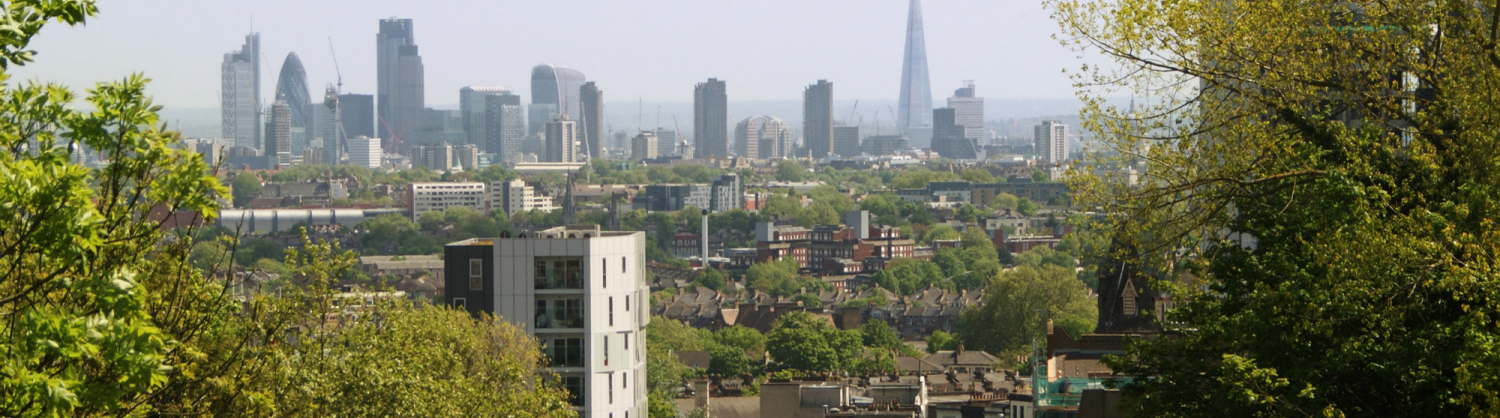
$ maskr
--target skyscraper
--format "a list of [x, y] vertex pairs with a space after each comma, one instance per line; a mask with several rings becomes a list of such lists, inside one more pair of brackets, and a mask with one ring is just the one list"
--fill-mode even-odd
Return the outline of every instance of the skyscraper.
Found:
[[825, 80], [819, 80], [817, 84], [811, 85], [805, 89], [803, 106], [804, 141], [813, 158], [822, 158], [833, 152], [833, 121], [832, 116], [833, 85]]
[[339, 116], [343, 125], [345, 138], [352, 138], [358, 136], [364, 136], [370, 138], [375, 138], [375, 111], [374, 96], [365, 94], [339, 94]]
[[707, 82], [697, 84], [694, 93], [694, 129], [695, 151], [697, 158], [707, 158], [711, 157], [724, 158], [729, 157], [728, 146], [728, 119], [726, 82], [711, 77]]
[[274, 97], [279, 101], [285, 101], [289, 108], [289, 151], [294, 154], [300, 154], [307, 146], [314, 133], [314, 111], [304, 68], [295, 52], [289, 52], [284, 61], [280, 71]]
[[577, 95], [585, 81], [585, 76], [580, 72], [572, 69], [545, 64], [541, 64], [533, 67], [531, 82], [531, 104], [528, 117], [528, 134], [542, 132], [546, 124], [559, 115], [572, 115], [572, 110], [578, 108], [579, 99]]
[[1067, 126], [1059, 121], [1045, 121], [1035, 127], [1035, 152], [1040, 163], [1051, 165], [1061, 164], [1067, 157]]
[[927, 61], [925, 50], [925, 41], [920, 4], [920, 0], [911, 0], [905, 42], [905, 47], [896, 122], [898, 133], [908, 135], [912, 147], [925, 148], [929, 145], [930, 136], [932, 104]]
[[484, 124], [486, 125], [485, 152], [493, 154], [492, 163], [512, 163], [520, 160], [522, 142], [526, 136], [525, 117], [519, 96], [508, 92], [503, 94], [486, 95]]
[[933, 110], [933, 123], [931, 149], [942, 157], [961, 160], [976, 159], [980, 153], [975, 139], [964, 137], [964, 126], [957, 123], [956, 109], [946, 107]]
[[319, 106], [313, 106], [317, 119], [318, 132], [316, 137], [321, 138], [322, 154], [323, 158], [319, 161], [307, 161], [313, 163], [331, 165], [336, 165], [340, 162], [342, 154], [347, 151], [345, 138], [340, 131], [337, 112], [338, 106], [338, 93], [334, 86], [326, 86], [323, 103]]
[[860, 135], [858, 126], [840, 126], [833, 128], [834, 153], [842, 157], [851, 157], [861, 155], [861, 146]]
[[738, 155], [745, 157], [766, 159], [771, 158], [785, 158], [790, 156], [792, 136], [792, 132], [789, 126], [779, 118], [772, 116], [752, 116], [739, 123], [736, 129], [736, 143]]
[[289, 165], [291, 161], [291, 153], [290, 149], [291, 141], [290, 129], [291, 125], [291, 112], [289, 104], [283, 100], [276, 100], [272, 106], [269, 132], [267, 136], [263, 155], [270, 161], [272, 167]]
[[411, 19], [381, 19], [377, 39], [377, 120], [383, 147], [396, 152], [405, 135], [415, 136], [421, 126], [423, 110], [425, 106], [424, 67], [414, 40], [413, 23]]
[[580, 138], [583, 142], [585, 151], [590, 159], [600, 159], [604, 157], [603, 148], [604, 128], [603, 119], [603, 92], [597, 88], [594, 82], [590, 81], [582, 85], [579, 92], [580, 106], [579, 122], [580, 128]]
[[577, 122], [571, 120], [564, 114], [545, 124], [545, 162], [572, 162], [577, 161], [575, 154], [577, 138]]
[[976, 96], [976, 90], [973, 81], [966, 81], [965, 86], [956, 90], [953, 96], [947, 99], [948, 107], [954, 109], [956, 124], [961, 125], [963, 130], [962, 137], [972, 139], [981, 139], [984, 129], [984, 99]]
[[[466, 133], [467, 143], [478, 145], [482, 147], [486, 145], [488, 136], [486, 130], [488, 125], [485, 119], [488, 110], [487, 106], [488, 96], [511, 93], [508, 88], [497, 86], [484, 87], [480, 86], [466, 86], [460, 89], [460, 97], [461, 123]], [[493, 153], [499, 150], [484, 150]]]
[[221, 127], [222, 137], [232, 141], [235, 147], [260, 148], [261, 127], [260, 100], [260, 49], [258, 33], [252, 33], [246, 36], [245, 43], [240, 50], [225, 54], [221, 68]]

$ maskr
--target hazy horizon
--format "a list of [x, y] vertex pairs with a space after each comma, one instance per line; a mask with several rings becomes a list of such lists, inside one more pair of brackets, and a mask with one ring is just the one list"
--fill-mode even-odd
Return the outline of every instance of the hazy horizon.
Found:
[[[170, 0], [141, 3], [102, 1], [99, 15], [83, 27], [52, 26], [33, 39], [31, 47], [39, 52], [34, 63], [11, 70], [17, 80], [59, 81], [80, 92], [98, 81], [117, 80], [138, 71], [155, 80], [148, 90], [160, 105], [179, 109], [217, 108], [222, 55], [238, 48], [253, 25], [262, 38], [262, 96], [270, 97], [284, 56], [295, 50], [307, 70], [309, 84], [315, 90], [338, 79], [328, 45], [332, 39], [346, 93], [375, 93], [375, 36], [380, 18], [411, 18], [426, 69], [426, 99], [429, 108], [456, 106], [459, 87], [470, 85], [503, 85], [530, 100], [530, 67], [543, 62], [577, 69], [599, 84], [608, 102], [690, 102], [693, 84], [711, 77], [727, 80], [731, 102], [800, 100], [803, 87], [824, 78], [834, 83], [837, 100], [896, 100], [908, 0], [800, 2], [781, 0], [746, 3], [696, 2], [685, 0], [650, 0], [637, 3], [583, 1], [470, 3], [460, 2], [343, 1], [304, 3], [281, 0], [254, 2], [201, 2]], [[923, 11], [935, 107], [965, 80], [975, 80], [980, 96], [992, 99], [1050, 100], [1073, 99], [1074, 88], [1062, 68], [1076, 68], [1084, 62], [1051, 38], [1057, 27], [1038, 1], [952, 0], [923, 2]]]

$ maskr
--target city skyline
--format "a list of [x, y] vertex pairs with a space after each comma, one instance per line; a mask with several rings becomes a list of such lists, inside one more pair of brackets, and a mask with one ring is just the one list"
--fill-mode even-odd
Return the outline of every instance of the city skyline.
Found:
[[[560, 19], [543, 15], [566, 5], [473, 5], [474, 13], [449, 13], [453, 7], [418, 7], [397, 2], [377, 2], [349, 8], [345, 2], [300, 5], [307, 13], [274, 13], [292, 4], [275, 2], [247, 4], [152, 3], [118, 10], [103, 4], [106, 12], [127, 17], [89, 22], [89, 26], [46, 32], [35, 40], [44, 52], [35, 63], [17, 69], [18, 78], [37, 78], [78, 87], [140, 71], [155, 79], [150, 91], [164, 106], [182, 108], [215, 108], [219, 102], [218, 74], [210, 70], [252, 30], [261, 33], [265, 57], [280, 57], [295, 51], [305, 64], [310, 88], [336, 82], [341, 71], [345, 93], [375, 94], [375, 52], [369, 43], [381, 18], [395, 17], [414, 20], [429, 83], [425, 94], [428, 107], [455, 107], [458, 89], [466, 85], [499, 85], [525, 88], [533, 65], [546, 63], [579, 69], [609, 88], [616, 100], [691, 101], [683, 87], [710, 77], [733, 81], [743, 89], [736, 100], [796, 100], [809, 80], [826, 79], [840, 83], [842, 99], [895, 99], [908, 2], [771, 3], [777, 7], [661, 1], [642, 7], [590, 3], [577, 19], [614, 23], [576, 26], [586, 30], [546, 37], [549, 41], [516, 42], [513, 34]], [[1075, 56], [1049, 37], [1057, 30], [1040, 5], [1023, 2], [955, 1], [925, 5], [925, 30], [933, 83], [945, 86], [973, 78], [988, 86], [991, 97], [1072, 98], [1071, 82], [1058, 70], [1076, 66]], [[201, 34], [186, 37], [133, 30], [187, 12], [213, 23], [171, 21], [168, 26]], [[704, 36], [684, 36], [646, 31], [624, 21], [640, 14]], [[503, 11], [521, 21], [516, 28], [498, 31], [476, 19], [486, 10]], [[174, 51], [162, 64], [120, 54], [142, 45]], [[773, 22], [786, 28], [780, 36], [734, 29]], [[740, 52], [777, 50], [784, 60], [754, 60], [761, 54]], [[313, 24], [310, 16], [340, 16], [333, 22]], [[330, 42], [338, 55], [338, 73], [328, 50]], [[668, 61], [671, 66], [621, 64]], [[799, 62], [793, 69], [781, 62]], [[529, 100], [530, 92], [516, 91]]]

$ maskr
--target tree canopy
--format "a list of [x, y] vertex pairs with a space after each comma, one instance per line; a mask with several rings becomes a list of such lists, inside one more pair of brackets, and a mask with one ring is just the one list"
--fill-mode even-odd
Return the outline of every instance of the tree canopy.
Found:
[[1083, 285], [1069, 270], [1054, 266], [1020, 266], [1013, 270], [1002, 272], [990, 280], [985, 289], [984, 304], [964, 310], [959, 323], [960, 334], [967, 348], [984, 350], [993, 353], [1012, 353], [1029, 346], [1033, 338], [1044, 338], [1046, 321], [1073, 318], [1091, 323], [1097, 319], [1097, 308], [1094, 300]]
[[[1461, 0], [1414, 0], [1331, 2], [1262, 2], [1199, 0], [1060, 0], [1050, 5], [1069, 45], [1099, 53], [1106, 63], [1076, 70], [1085, 127], [1101, 140], [1099, 153], [1083, 161], [1072, 177], [1075, 204], [1109, 216], [1111, 254], [1157, 282], [1178, 303], [1164, 325], [1178, 337], [1140, 341], [1110, 366], [1124, 374], [1144, 377], [1125, 387], [1130, 411], [1157, 416], [1493, 416], [1500, 413], [1500, 342], [1496, 222], [1500, 198], [1500, 60], [1495, 5]], [[1150, 94], [1131, 111], [1104, 103], [1103, 96], [1125, 93]], [[1125, 181], [1129, 166], [1146, 168], [1134, 186]]]

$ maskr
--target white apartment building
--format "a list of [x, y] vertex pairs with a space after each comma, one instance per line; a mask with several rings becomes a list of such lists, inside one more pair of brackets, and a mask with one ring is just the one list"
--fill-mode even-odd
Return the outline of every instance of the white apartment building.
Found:
[[1068, 156], [1067, 141], [1067, 125], [1057, 121], [1043, 121], [1042, 124], [1036, 126], [1034, 132], [1035, 150], [1039, 164], [1060, 165]]
[[537, 209], [548, 211], [556, 209], [553, 203], [552, 197], [539, 194], [534, 189], [519, 178], [508, 182], [494, 182], [490, 184], [488, 202], [491, 209], [503, 209], [509, 216], [519, 212]]
[[572, 396], [571, 402], [582, 418], [647, 418], [645, 331], [649, 320], [649, 290], [645, 278], [645, 233], [638, 231], [601, 231], [597, 225], [560, 227], [514, 237], [478, 238], [448, 244], [444, 250], [445, 302], [450, 306], [466, 310], [475, 315], [484, 312], [510, 321], [539, 339], [553, 369]]
[[408, 205], [413, 222], [418, 220], [422, 214], [431, 211], [443, 211], [450, 207], [463, 206], [470, 207], [482, 213], [486, 213], [488, 201], [485, 184], [478, 182], [426, 182], [424, 183], [411, 183], [408, 187]]

